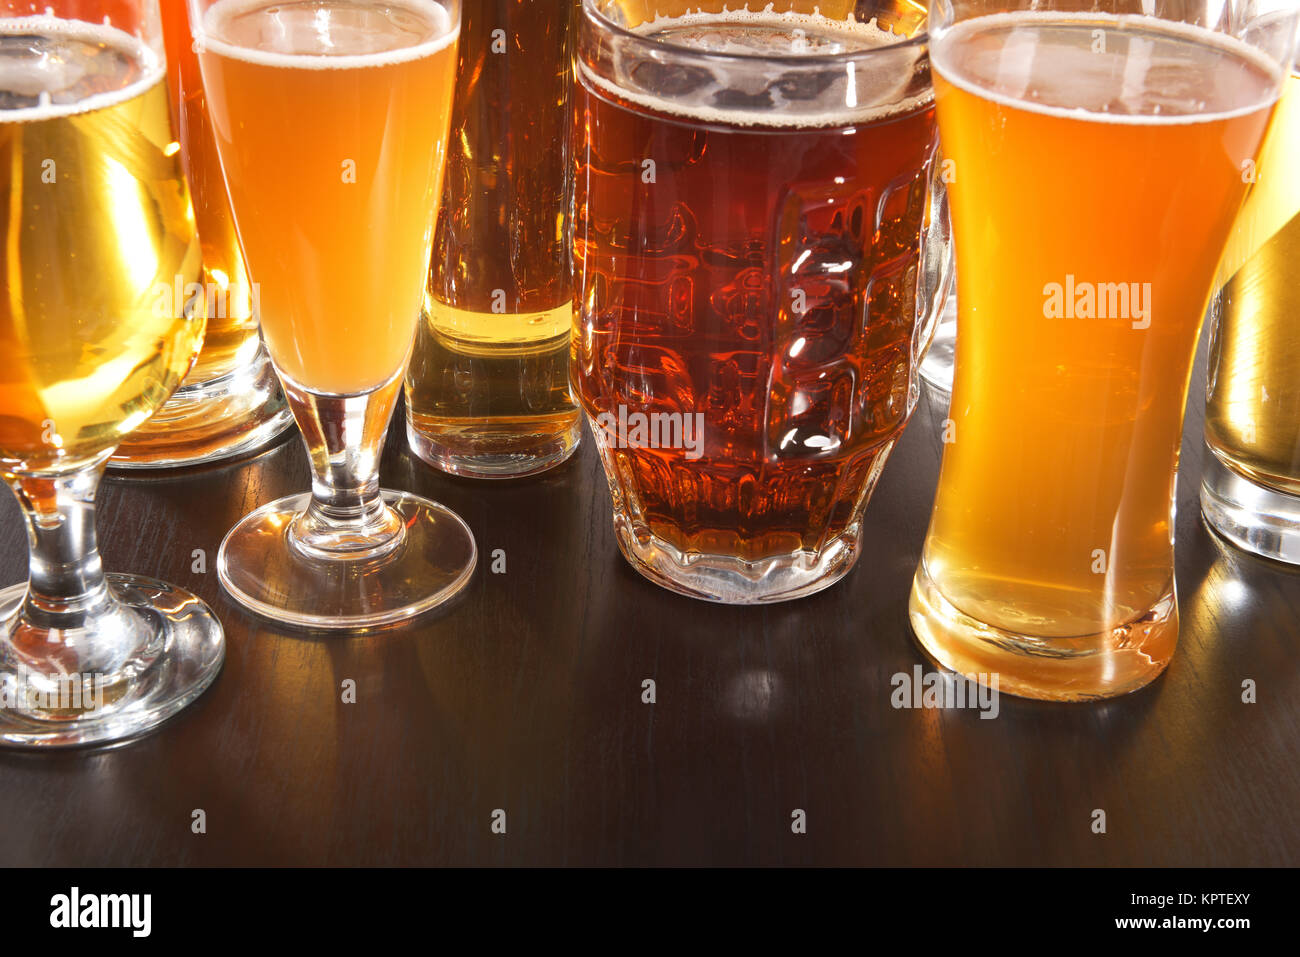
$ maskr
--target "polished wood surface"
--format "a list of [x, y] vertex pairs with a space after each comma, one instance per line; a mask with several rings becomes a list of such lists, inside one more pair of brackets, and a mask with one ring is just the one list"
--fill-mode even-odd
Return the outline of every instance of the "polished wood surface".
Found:
[[[399, 423], [391, 435], [381, 471], [386, 484], [428, 495], [459, 511], [477, 535], [481, 558], [474, 580], [454, 605], [404, 629], [360, 637], [316, 638], [284, 632], [247, 616], [222, 594], [215, 572], [215, 554], [226, 529], [254, 506], [309, 487], [306, 461], [297, 436], [251, 462], [157, 480], [110, 476], [100, 492], [99, 529], [107, 566], [175, 581], [207, 599], [227, 627], [225, 671], [196, 705], [147, 738], [113, 750], [55, 754], [0, 753], [0, 862], [7, 865], [424, 864], [889, 864], [1273, 865], [1300, 862], [1300, 574], [1219, 545], [1197, 514], [1201, 397], [1194, 393], [1187, 427], [1178, 505], [1178, 579], [1183, 635], [1172, 666], [1152, 687], [1100, 705], [1053, 705], [1003, 697], [996, 721], [969, 710], [895, 710], [890, 677], [923, 662], [910, 637], [905, 608], [937, 477], [943, 404], [925, 395], [867, 511], [864, 555], [847, 578], [819, 596], [764, 608], [725, 607], [680, 598], [643, 581], [618, 555], [610, 523], [608, 491], [589, 440], [567, 465], [535, 480], [489, 483], [453, 480], [409, 456]], [[0, 585], [25, 578], [26, 546], [16, 505], [7, 495], [0, 507]], [[1257, 682], [1258, 704], [1241, 702], [1245, 679]], [[791, 832], [794, 810], [806, 812], [806, 834]], [[356, 682], [356, 704], [340, 701], [345, 680]], [[1093, 833], [1094, 809], [1106, 811], [1106, 834]], [[206, 814], [206, 834], [191, 831], [194, 809]], [[642, 703], [644, 679], [655, 681], [656, 703]], [[505, 574], [490, 571], [496, 549], [505, 553]], [[505, 811], [506, 834], [491, 830], [497, 809]]]

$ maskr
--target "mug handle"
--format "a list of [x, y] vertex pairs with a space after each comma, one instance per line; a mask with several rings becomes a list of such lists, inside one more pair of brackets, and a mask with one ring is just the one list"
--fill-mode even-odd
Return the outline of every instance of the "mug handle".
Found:
[[942, 146], [937, 146], [931, 163], [926, 214], [921, 228], [921, 267], [918, 279], [917, 302], [917, 321], [913, 347], [915, 369], [919, 369], [933, 341], [939, 321], [954, 291], [955, 271], [951, 225], [946, 185], [943, 175]]

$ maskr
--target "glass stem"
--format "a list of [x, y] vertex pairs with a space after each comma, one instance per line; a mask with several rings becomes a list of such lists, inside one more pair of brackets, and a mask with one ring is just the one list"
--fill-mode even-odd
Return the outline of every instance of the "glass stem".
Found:
[[355, 560], [385, 555], [401, 543], [405, 530], [399, 517], [383, 501], [377, 471], [388, 427], [402, 383], [401, 373], [372, 392], [349, 396], [316, 395], [281, 377], [285, 393], [306, 444], [312, 468], [312, 492], [310, 504], [289, 529], [290, 542], [308, 556], [326, 560]]
[[118, 603], [108, 585], [97, 546], [94, 509], [96, 491], [108, 457], [107, 452], [95, 462], [76, 471], [59, 475], [19, 475], [9, 479], [24, 513], [29, 542], [29, 580], [24, 600], [17, 613], [4, 622], [4, 657], [9, 668], [48, 677], [53, 675], [116, 676], [131, 662], [143, 663], [157, 651], [148, 647], [154, 636], [140, 615]]

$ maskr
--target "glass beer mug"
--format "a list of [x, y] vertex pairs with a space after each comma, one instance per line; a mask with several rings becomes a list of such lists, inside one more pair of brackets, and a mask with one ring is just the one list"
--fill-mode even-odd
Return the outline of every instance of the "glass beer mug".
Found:
[[812, 594], [843, 577], [859, 555], [862, 511], [919, 396], [918, 369], [949, 283], [945, 211], [935, 158], [937, 138], [923, 15], [904, 4], [829, 5], [822, 0], [677, 3], [586, 0], [579, 29], [575, 121], [575, 296], [572, 377], [610, 481], [618, 546], [637, 571], [666, 588], [694, 597], [732, 603], [773, 602]]

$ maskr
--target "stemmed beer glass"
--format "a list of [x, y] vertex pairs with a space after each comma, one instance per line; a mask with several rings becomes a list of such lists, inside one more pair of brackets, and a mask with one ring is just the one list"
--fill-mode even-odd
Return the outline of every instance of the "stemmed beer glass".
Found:
[[0, 15], [0, 191], [5, 228], [0, 329], [0, 472], [18, 496], [26, 520], [30, 550], [30, 581], [0, 592], [0, 741], [15, 746], [52, 747], [102, 743], [143, 733], [193, 701], [215, 678], [224, 657], [223, 629], [206, 606], [190, 593], [147, 577], [105, 574], [96, 546], [93, 496], [112, 450], [168, 399], [189, 370], [202, 341], [205, 315], [175, 307], [169, 291], [199, 277], [200, 257], [169, 114], [157, 0], [42, 0], [6, 4]]
[[362, 628], [403, 620], [442, 602], [467, 584], [477, 558], [473, 536], [454, 512], [416, 495], [379, 489], [377, 470], [383, 440], [402, 383], [421, 307], [443, 169], [453, 87], [460, 16], [460, 0], [300, 0], [190, 0], [190, 18], [213, 129], [250, 278], [259, 291], [263, 337], [309, 451], [313, 475], [312, 492], [274, 501], [250, 514], [227, 535], [217, 560], [220, 580], [233, 597], [251, 610], [283, 623], [310, 628]]

